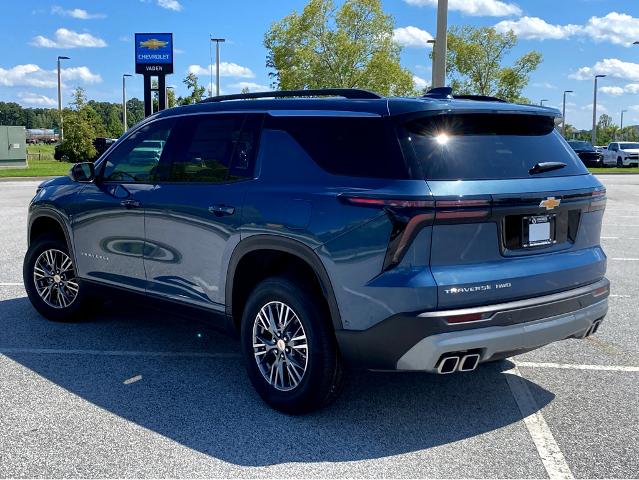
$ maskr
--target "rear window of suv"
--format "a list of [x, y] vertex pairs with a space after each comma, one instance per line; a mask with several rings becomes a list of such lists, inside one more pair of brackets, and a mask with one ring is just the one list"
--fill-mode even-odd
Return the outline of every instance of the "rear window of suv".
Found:
[[[399, 127], [398, 132], [404, 152], [420, 169], [426, 180], [458, 180], [509, 179], [587, 174], [587, 170], [571, 148], [555, 129], [553, 117], [519, 114], [454, 114], [423, 117], [405, 123]], [[528, 172], [534, 165], [543, 162], [564, 162], [566, 167], [532, 175]]]

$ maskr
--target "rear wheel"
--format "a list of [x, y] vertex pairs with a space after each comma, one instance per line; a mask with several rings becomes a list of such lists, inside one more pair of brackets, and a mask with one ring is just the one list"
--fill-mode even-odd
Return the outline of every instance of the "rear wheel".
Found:
[[622, 168], [624, 167], [623, 162], [620, 156], [619, 158], [618, 156], [617, 161], [617, 166], [618, 168]]
[[323, 310], [317, 299], [297, 282], [287, 277], [273, 277], [260, 282], [247, 301], [242, 320], [241, 331], [242, 348], [250, 380], [263, 400], [275, 409], [291, 414], [305, 413], [322, 407], [333, 401], [339, 393], [342, 377], [342, 368], [332, 330], [322, 314]]
[[75, 269], [66, 243], [57, 237], [43, 236], [32, 242], [26, 254], [23, 266], [23, 280], [29, 299], [38, 312], [48, 319], [58, 321], [76, 321], [80, 319], [86, 302], [86, 295], [81, 282], [76, 276]]

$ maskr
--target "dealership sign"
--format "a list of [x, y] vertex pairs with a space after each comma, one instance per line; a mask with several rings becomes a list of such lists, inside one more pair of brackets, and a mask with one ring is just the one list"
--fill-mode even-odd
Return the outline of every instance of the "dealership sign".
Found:
[[171, 33], [135, 33], [135, 55], [136, 73], [141, 74], [149, 75], [168, 74], [173, 73], [173, 38]]

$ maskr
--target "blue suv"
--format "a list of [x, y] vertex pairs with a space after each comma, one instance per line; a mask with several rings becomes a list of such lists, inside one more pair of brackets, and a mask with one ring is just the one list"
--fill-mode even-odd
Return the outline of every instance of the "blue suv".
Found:
[[473, 371], [479, 364], [522, 353], [558, 340], [585, 337], [596, 332], [608, 309], [609, 286], [600, 233], [607, 192], [555, 129], [558, 112], [550, 108], [511, 104], [489, 97], [453, 96], [447, 88], [433, 90], [422, 98], [383, 98], [369, 91], [346, 89], [257, 93], [219, 97], [154, 114], [127, 132], [94, 163], [75, 164], [68, 177], [51, 179], [40, 186], [29, 209], [29, 247], [24, 263], [24, 281], [31, 303], [46, 318], [63, 321], [82, 320], [95, 296], [110, 296], [110, 287], [141, 293], [151, 302], [165, 300], [199, 308], [200, 315], [238, 332], [248, 374], [258, 393], [271, 407], [294, 414], [323, 407], [338, 395], [344, 365], [377, 370], [423, 371], [444, 374]]

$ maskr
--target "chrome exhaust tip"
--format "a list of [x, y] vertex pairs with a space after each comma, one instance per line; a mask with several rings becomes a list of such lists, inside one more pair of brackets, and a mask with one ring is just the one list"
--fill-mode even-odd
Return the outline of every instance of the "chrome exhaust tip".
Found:
[[601, 320], [599, 320], [594, 322], [591, 328], [590, 335], [591, 335], [595, 334], [598, 330], [600, 326], [601, 322]]
[[442, 357], [437, 368], [437, 372], [440, 374], [447, 374], [454, 373], [457, 369], [459, 365], [460, 361], [460, 356], [448, 356], [446, 357]]
[[476, 369], [479, 363], [480, 355], [476, 353], [472, 354], [469, 354], [462, 357], [459, 366], [458, 371], [463, 372], [472, 371]]

